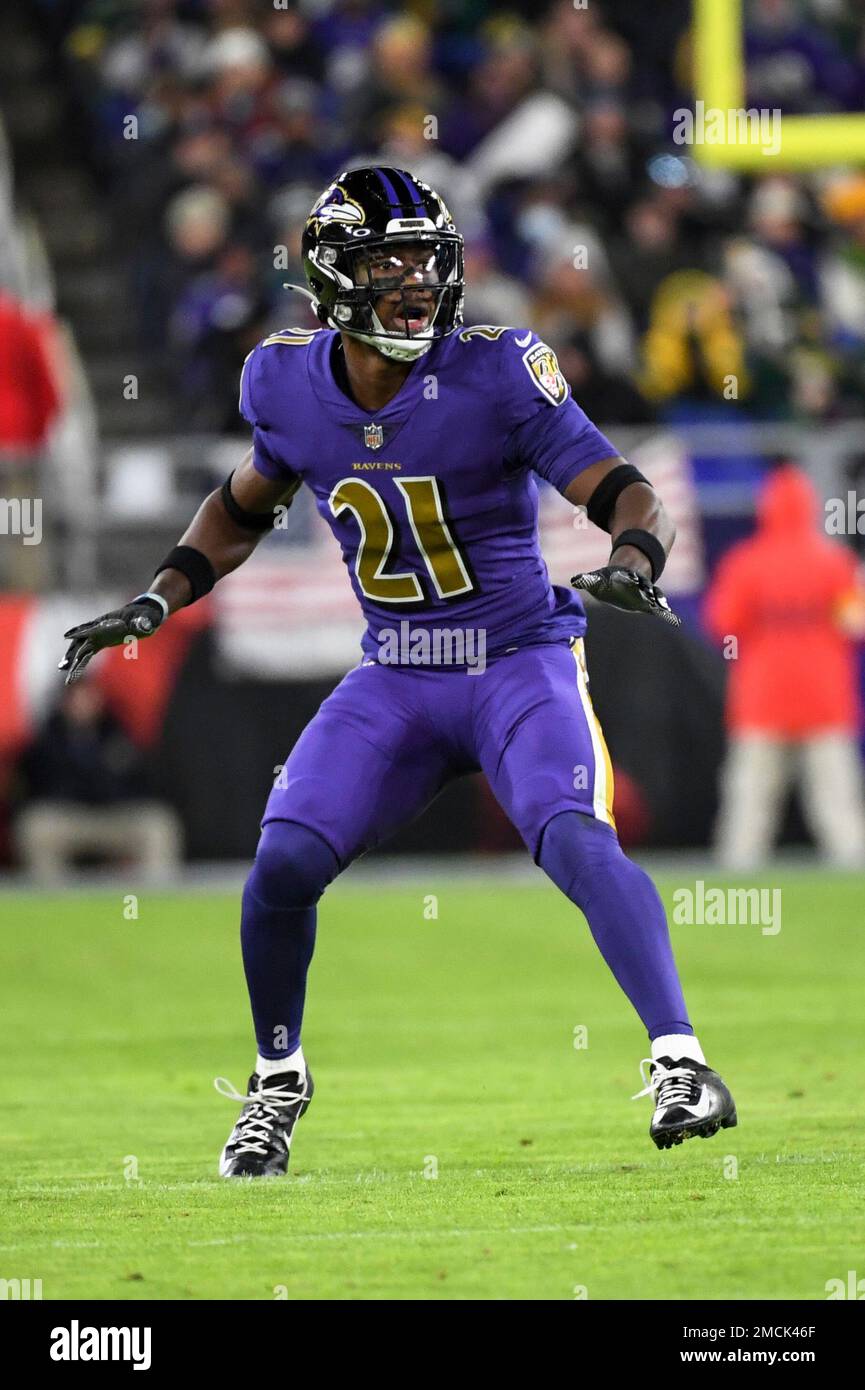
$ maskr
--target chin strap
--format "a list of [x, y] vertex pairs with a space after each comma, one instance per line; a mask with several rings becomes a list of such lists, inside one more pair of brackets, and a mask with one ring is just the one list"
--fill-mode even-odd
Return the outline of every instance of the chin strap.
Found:
[[434, 340], [408, 339], [401, 340], [361, 333], [354, 330], [342, 328], [340, 330], [350, 336], [375, 348], [383, 355], [389, 358], [400, 361], [413, 361], [428, 352]]
[[372, 346], [385, 356], [391, 359], [401, 361], [413, 361], [422, 356], [429, 350], [434, 340], [432, 336], [432, 323], [427, 331], [428, 337], [420, 335], [416, 338], [391, 336], [385, 332], [373, 307], [371, 312], [374, 323], [381, 332], [368, 334], [357, 330], [346, 328], [341, 329], [357, 340]]

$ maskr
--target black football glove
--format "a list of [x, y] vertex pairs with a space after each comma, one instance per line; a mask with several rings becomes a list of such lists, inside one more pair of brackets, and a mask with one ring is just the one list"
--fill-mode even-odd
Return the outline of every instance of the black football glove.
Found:
[[629, 612], [652, 613], [671, 626], [679, 626], [682, 620], [670, 609], [667, 599], [660, 589], [636, 571], [616, 566], [609, 566], [593, 571], [572, 576], [571, 584], [574, 588], [588, 593], [597, 599]]
[[68, 685], [80, 677], [93, 655], [106, 648], [119, 645], [128, 637], [144, 638], [153, 634], [162, 623], [164, 615], [161, 605], [152, 598], [139, 597], [126, 605], [66, 631], [63, 636], [71, 643], [57, 669], [67, 672], [65, 684]]

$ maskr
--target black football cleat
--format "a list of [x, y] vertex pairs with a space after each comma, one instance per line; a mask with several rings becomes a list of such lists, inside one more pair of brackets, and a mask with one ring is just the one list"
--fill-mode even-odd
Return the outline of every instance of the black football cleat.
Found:
[[705, 1065], [687, 1057], [675, 1061], [668, 1056], [656, 1060], [644, 1059], [640, 1066], [644, 1087], [633, 1099], [649, 1094], [654, 1096], [655, 1108], [649, 1133], [658, 1148], [669, 1148], [695, 1136], [706, 1138], [713, 1136], [721, 1128], [735, 1127], [737, 1123], [736, 1107], [730, 1092], [718, 1074]]
[[297, 1121], [308, 1109], [314, 1090], [311, 1073], [307, 1070], [305, 1077], [297, 1072], [286, 1072], [262, 1078], [255, 1073], [250, 1077], [247, 1096], [241, 1096], [226, 1078], [216, 1078], [214, 1084], [221, 1095], [243, 1103], [243, 1109], [220, 1156], [219, 1169], [221, 1177], [232, 1178], [278, 1177], [287, 1173], [293, 1132]]

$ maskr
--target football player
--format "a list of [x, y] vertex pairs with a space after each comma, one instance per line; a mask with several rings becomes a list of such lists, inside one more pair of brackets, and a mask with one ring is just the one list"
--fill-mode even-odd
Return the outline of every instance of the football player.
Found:
[[[586, 621], [579, 591], [653, 621], [677, 623], [658, 585], [675, 531], [651, 485], [594, 426], [572, 398], [552, 350], [526, 327], [462, 326], [463, 244], [448, 209], [432, 188], [395, 168], [368, 167], [344, 173], [317, 199], [304, 229], [302, 251], [309, 296], [321, 328], [275, 332], [253, 349], [241, 373], [240, 408], [253, 430], [253, 447], [225, 483], [205, 500], [177, 547], [162, 562], [149, 589], [119, 609], [73, 629], [62, 667], [73, 680], [95, 652], [133, 635], [144, 638], [245, 560], [302, 483], [309, 487], [338, 544], [366, 622], [361, 659], [329, 696], [297, 742], [266, 804], [256, 858], [242, 895], [241, 943], [257, 1044], [255, 1068], [243, 1096], [220, 1077], [216, 1086], [243, 1107], [219, 1161], [225, 1177], [272, 1176], [286, 1172], [294, 1126], [310, 1103], [314, 1086], [301, 1044], [301, 1024], [319, 897], [342, 869], [417, 814], [451, 778], [480, 768], [538, 864], [581, 911], [608, 966], [649, 1032], [651, 1056], [643, 1062], [644, 1093], [655, 1096], [650, 1134], [660, 1148], [737, 1123], [732, 1096], [704, 1057], [686, 1010], [661, 901], [648, 875], [624, 855], [616, 837], [611, 763], [589, 694], [583, 643]], [[613, 538], [608, 565], [563, 587], [551, 585], [539, 547], [537, 475], [551, 484]], [[418, 653], [441, 653], [441, 633], [484, 647], [484, 667], [416, 660]], [[393, 661], [392, 636], [408, 620], [412, 649]]]

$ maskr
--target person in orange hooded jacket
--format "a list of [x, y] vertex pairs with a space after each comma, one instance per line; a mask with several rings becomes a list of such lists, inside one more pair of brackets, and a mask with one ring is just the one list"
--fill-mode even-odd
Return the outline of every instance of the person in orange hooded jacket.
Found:
[[805, 472], [786, 463], [770, 476], [759, 498], [757, 530], [752, 537], [732, 547], [720, 564], [707, 597], [705, 619], [731, 661], [726, 714], [730, 745], [722, 776], [717, 835], [718, 856], [726, 867], [739, 870], [761, 864], [771, 850], [790, 784], [800, 784], [803, 812], [822, 850], [837, 864], [860, 865], [865, 861], [865, 808], [862, 791], [862, 766], [857, 740], [860, 718], [854, 639], [865, 634], [865, 605], [853, 554], [818, 528], [818, 498]]

